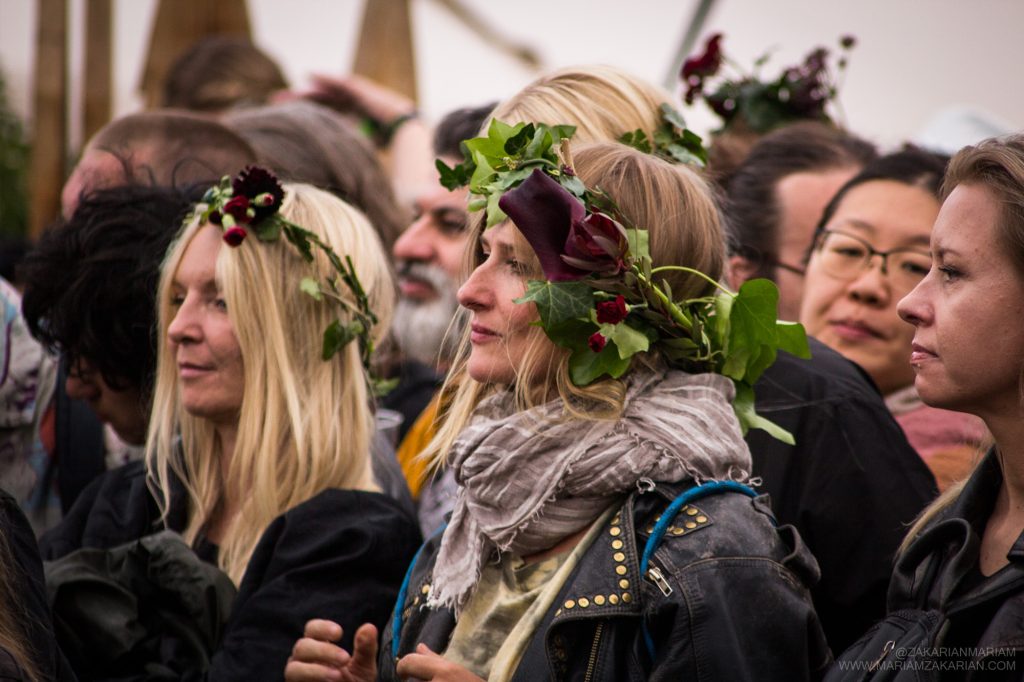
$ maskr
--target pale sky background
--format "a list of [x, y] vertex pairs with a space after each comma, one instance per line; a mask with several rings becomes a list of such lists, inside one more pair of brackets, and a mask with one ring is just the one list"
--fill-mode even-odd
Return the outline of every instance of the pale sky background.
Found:
[[[839, 36], [848, 33], [857, 37], [841, 98], [848, 127], [888, 148], [931, 128], [931, 139], [956, 148], [982, 133], [955, 131], [961, 113], [970, 112], [1006, 129], [1024, 129], [1024, 91], [1015, 77], [1024, 59], [1024, 1], [1010, 0], [717, 0], [700, 37], [724, 31], [726, 52], [740, 64], [749, 65], [769, 48], [775, 51], [763, 74], [773, 75], [819, 45], [834, 47]], [[511, 38], [538, 50], [547, 69], [582, 63], [611, 63], [663, 85], [696, 4], [695, 0], [465, 0], [467, 4]], [[537, 75], [488, 46], [431, 0], [412, 0], [421, 110], [434, 120], [450, 109], [506, 97]], [[255, 41], [279, 61], [293, 85], [302, 86], [312, 71], [345, 73], [351, 64], [363, 7], [363, 0], [248, 0]], [[157, 0], [114, 0], [115, 114], [137, 111], [140, 101], [136, 93]], [[37, 21], [35, 0], [0, 0], [0, 67], [5, 71], [13, 104], [31, 126], [31, 86]], [[81, 83], [82, 22], [85, 0], [71, 0], [71, 83]], [[715, 119], [702, 105], [684, 112], [692, 127], [703, 133], [715, 126]], [[72, 143], [79, 144], [77, 125], [72, 125]], [[940, 115], [947, 123], [936, 128]]]

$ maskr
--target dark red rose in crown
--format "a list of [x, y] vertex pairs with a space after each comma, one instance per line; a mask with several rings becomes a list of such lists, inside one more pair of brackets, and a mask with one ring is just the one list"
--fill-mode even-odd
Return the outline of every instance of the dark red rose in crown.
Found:
[[599, 324], [617, 324], [626, 318], [628, 312], [624, 297], [618, 294], [614, 300], [600, 302], [596, 304], [596, 317]]
[[573, 221], [565, 245], [565, 253], [561, 258], [567, 263], [575, 268], [588, 272], [605, 275], [617, 275], [626, 267], [625, 258], [628, 254], [629, 248], [626, 231], [620, 223], [601, 213], [590, 213], [581, 220]]
[[596, 332], [588, 338], [588, 347], [595, 353], [600, 353], [605, 348], [607, 340], [600, 332]]
[[[238, 175], [232, 182], [233, 193], [236, 198], [242, 196], [248, 198], [255, 214], [251, 221], [255, 223], [278, 211], [284, 196], [284, 191], [277, 179], [269, 170], [256, 166], [249, 166]], [[269, 202], [259, 195], [269, 194], [271, 198]], [[255, 201], [259, 197], [261, 201]]]
[[250, 216], [247, 214], [250, 207], [250, 202], [248, 198], [244, 196], [235, 196], [224, 205], [223, 209], [223, 213], [230, 215], [239, 223], [246, 223], [250, 222]]
[[715, 75], [722, 64], [722, 55], [720, 43], [722, 38], [722, 33], [715, 33], [708, 39], [703, 54], [688, 59], [684, 62], [681, 73], [681, 79], [693, 86], [692, 76], [701, 79]]
[[245, 229], [239, 226], [235, 226], [225, 231], [222, 237], [225, 243], [232, 247], [237, 247], [245, 240], [247, 233]]

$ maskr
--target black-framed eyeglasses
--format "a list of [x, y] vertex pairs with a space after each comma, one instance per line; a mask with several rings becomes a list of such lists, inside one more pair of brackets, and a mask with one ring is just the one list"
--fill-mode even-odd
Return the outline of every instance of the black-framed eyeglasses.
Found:
[[806, 274], [806, 268], [794, 265], [775, 259], [767, 259], [770, 264], [774, 267], [802, 277]]
[[875, 256], [881, 257], [881, 272], [890, 278], [893, 284], [908, 290], [916, 286], [927, 274], [931, 267], [931, 254], [923, 250], [905, 247], [882, 251], [875, 248], [862, 238], [836, 230], [825, 230], [819, 235], [816, 250], [820, 267], [827, 274], [838, 279], [853, 280], [870, 267]]

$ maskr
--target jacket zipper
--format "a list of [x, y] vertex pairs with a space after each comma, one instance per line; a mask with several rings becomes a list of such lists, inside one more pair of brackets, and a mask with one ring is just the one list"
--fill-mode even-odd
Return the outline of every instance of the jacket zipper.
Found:
[[885, 643], [880, 655], [871, 665], [868, 669], [868, 672], [876, 672], [884, 660], [895, 647], [895, 640], [890, 640]]
[[596, 665], [598, 651], [603, 629], [604, 621], [598, 621], [596, 628], [594, 638], [588, 663], [585, 675], [584, 682], [591, 682]]
[[664, 596], [671, 596], [673, 589], [659, 569], [653, 565], [648, 570], [648, 576], [662, 592]]

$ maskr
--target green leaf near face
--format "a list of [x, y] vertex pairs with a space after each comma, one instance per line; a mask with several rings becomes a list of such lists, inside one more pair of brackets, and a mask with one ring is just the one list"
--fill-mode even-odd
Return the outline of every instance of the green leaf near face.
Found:
[[569, 359], [570, 378], [576, 386], [585, 386], [606, 375], [615, 378], [621, 377], [630, 366], [630, 358], [623, 359], [620, 354], [614, 342], [609, 341], [600, 353], [595, 353], [586, 345], [576, 347]]
[[503, 193], [499, 191], [492, 191], [487, 198], [487, 219], [485, 229], [488, 229], [506, 220], [507, 216], [499, 206], [499, 202]]
[[[729, 318], [729, 330], [726, 347], [728, 358], [725, 366], [730, 370], [722, 372], [736, 379], [742, 379], [752, 384], [764, 369], [767, 358], [761, 354], [764, 346], [771, 348], [772, 361], [778, 341], [776, 325], [778, 290], [772, 282], [764, 279], [755, 279], [744, 282], [732, 303]], [[745, 371], [740, 371], [739, 362], [744, 363]]]
[[514, 303], [521, 304], [531, 302], [535, 304], [542, 323], [545, 328], [556, 326], [568, 321], [582, 318], [589, 319], [589, 314], [594, 305], [594, 295], [591, 287], [581, 282], [553, 282], [532, 280], [527, 283], [527, 290], [522, 297], [515, 299]]

